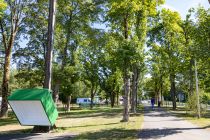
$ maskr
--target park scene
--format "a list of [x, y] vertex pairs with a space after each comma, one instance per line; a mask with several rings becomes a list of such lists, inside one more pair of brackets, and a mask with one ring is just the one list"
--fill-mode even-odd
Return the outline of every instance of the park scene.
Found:
[[0, 134], [0, 140], [78, 140], [82, 139], [89, 140], [95, 139], [104, 140], [109, 139], [124, 140], [210, 140], [210, 0], [86, 0], [0, 0]]

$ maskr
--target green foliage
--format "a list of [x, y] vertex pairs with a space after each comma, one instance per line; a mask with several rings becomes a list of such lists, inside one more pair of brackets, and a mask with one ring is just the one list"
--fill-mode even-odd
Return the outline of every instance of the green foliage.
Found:
[[0, 0], [0, 19], [2, 17], [3, 13], [7, 6], [7, 2], [6, 4], [4, 0]]

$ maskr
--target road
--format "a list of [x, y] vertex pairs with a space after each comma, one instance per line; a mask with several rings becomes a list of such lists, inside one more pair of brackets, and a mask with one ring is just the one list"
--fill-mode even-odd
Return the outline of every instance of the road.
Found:
[[162, 140], [210, 140], [210, 131], [206, 130], [206, 127], [199, 127], [187, 121], [177, 117], [173, 116], [168, 112], [167, 112], [162, 109], [155, 108], [153, 111], [149, 106], [145, 106], [144, 121], [143, 126], [139, 134], [139, 139], [142, 140], [157, 140], [155, 139]]

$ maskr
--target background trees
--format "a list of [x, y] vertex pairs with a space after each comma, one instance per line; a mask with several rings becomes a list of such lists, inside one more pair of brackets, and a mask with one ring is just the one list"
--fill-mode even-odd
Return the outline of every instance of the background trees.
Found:
[[[71, 99], [79, 97], [91, 97], [91, 109], [93, 106], [94, 96], [97, 95], [103, 100], [110, 101], [112, 107], [119, 103], [119, 99], [123, 96], [124, 106], [123, 121], [129, 121], [129, 111], [136, 113], [136, 109], [140, 94], [145, 93], [149, 93], [156, 97], [156, 101], [162, 101], [165, 99], [173, 100], [173, 109], [176, 109], [177, 94], [181, 93], [185, 94], [188, 99], [195, 93], [195, 69], [194, 62], [197, 61], [198, 80], [199, 86], [207, 95], [210, 90], [209, 85], [209, 48], [210, 43], [209, 20], [209, 11], [201, 7], [195, 9], [191, 9], [185, 20], [181, 19], [179, 13], [166, 9], [156, 8], [165, 1], [147, 0], [142, 1], [134, 0], [111, 0], [107, 1], [99, 0], [86, 1], [80, 0], [63, 0], [57, 2], [57, 7], [55, 33], [55, 41], [52, 60], [53, 64], [52, 91], [55, 101], [59, 100], [57, 95], [61, 95], [60, 99], [67, 105], [67, 110], [70, 110]], [[11, 88], [25, 88], [42, 87], [44, 84], [44, 66], [46, 57], [47, 43], [47, 33], [48, 1], [42, 0], [40, 1], [5, 1], [6, 4], [0, 1], [1, 41], [1, 54], [5, 58], [0, 60], [4, 65], [4, 72], [2, 75], [2, 95], [3, 99], [1, 112], [3, 117], [7, 111], [7, 97]], [[9, 81], [15, 81], [20, 84], [13, 85], [8, 87]], [[14, 67], [12, 76], [10, 72], [11, 61]], [[7, 12], [3, 11], [6, 7]]]

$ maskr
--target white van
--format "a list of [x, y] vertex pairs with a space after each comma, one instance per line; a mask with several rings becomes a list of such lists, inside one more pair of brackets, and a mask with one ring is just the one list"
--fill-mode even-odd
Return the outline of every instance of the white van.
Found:
[[76, 103], [80, 105], [85, 104], [91, 104], [91, 98], [77, 98], [77, 99]]

